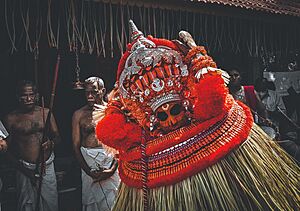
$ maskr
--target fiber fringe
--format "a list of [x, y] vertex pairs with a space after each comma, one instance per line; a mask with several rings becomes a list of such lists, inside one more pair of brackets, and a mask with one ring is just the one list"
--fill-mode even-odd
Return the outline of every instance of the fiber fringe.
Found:
[[[157, 188], [149, 190], [149, 210], [162, 211], [175, 211], [217, 210], [286, 210], [300, 210], [300, 169], [288, 154], [275, 142], [270, 139], [258, 126], [254, 124], [247, 140], [237, 149], [232, 152], [222, 160], [199, 173], [185, 180], [174, 185]], [[143, 211], [142, 189], [131, 188], [122, 183], [120, 187], [119, 192], [114, 209], [116, 211]]]

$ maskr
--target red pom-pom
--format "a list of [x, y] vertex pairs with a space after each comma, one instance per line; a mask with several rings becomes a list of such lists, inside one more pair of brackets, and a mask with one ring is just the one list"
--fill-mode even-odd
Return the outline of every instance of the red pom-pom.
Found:
[[136, 124], [131, 122], [126, 122], [126, 119], [124, 115], [119, 113], [112, 113], [114, 114], [107, 115], [99, 122], [98, 123], [96, 127], [96, 135], [99, 140], [100, 141], [106, 145], [110, 147], [114, 148], [122, 152], [136, 145], [141, 142], [142, 133], [142, 129]]
[[203, 75], [199, 82], [197, 83], [190, 84], [191, 90], [191, 96], [195, 99], [193, 104], [194, 110], [193, 117], [199, 121], [207, 120], [217, 116], [224, 112], [226, 103], [225, 104], [227, 93], [228, 95], [228, 89], [225, 87], [224, 82], [220, 75], [212, 74], [208, 73], [208, 74]]

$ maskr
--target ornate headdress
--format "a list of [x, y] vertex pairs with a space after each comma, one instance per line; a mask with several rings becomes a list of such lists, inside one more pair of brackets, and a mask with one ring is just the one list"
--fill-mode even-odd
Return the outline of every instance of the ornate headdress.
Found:
[[185, 65], [181, 53], [178, 49], [175, 44], [170, 41], [162, 39], [155, 39], [151, 36], [145, 37], [142, 32], [138, 30], [131, 19], [129, 23], [130, 24], [132, 43], [128, 45], [128, 49], [122, 58], [118, 68], [118, 87], [121, 99], [124, 104], [143, 127], [149, 127], [150, 120], [157, 108], [168, 102], [185, 100], [187, 87], [187, 81], [189, 74], [186, 63]]

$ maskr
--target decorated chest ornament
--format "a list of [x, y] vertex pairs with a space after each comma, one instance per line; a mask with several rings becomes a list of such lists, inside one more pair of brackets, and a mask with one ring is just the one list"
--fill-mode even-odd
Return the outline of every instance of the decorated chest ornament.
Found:
[[[145, 37], [142, 32], [138, 30], [134, 23], [129, 21], [132, 41], [128, 46], [119, 63], [115, 88], [109, 97], [108, 105], [102, 109], [101, 121], [97, 122], [96, 131], [97, 138], [104, 144], [119, 151], [120, 157], [120, 165], [119, 170], [122, 181], [127, 185], [140, 188], [146, 182], [147, 187], [157, 187], [179, 181], [196, 173], [226, 155], [228, 151], [239, 145], [247, 136], [250, 130], [252, 122], [252, 116], [249, 110], [243, 105], [234, 101], [226, 86], [230, 78], [227, 73], [217, 68], [215, 63], [202, 46], [197, 46], [189, 33], [182, 31], [178, 34], [183, 42], [160, 39], [149, 36]], [[145, 164], [147, 171], [146, 181], [145, 176]]]

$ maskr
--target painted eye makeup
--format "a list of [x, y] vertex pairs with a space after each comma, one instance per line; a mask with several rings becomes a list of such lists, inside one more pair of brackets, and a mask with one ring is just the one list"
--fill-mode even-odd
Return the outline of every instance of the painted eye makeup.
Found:
[[179, 114], [180, 114], [181, 110], [182, 112], [182, 106], [180, 104], [176, 104], [171, 108], [170, 113], [171, 115], [175, 116]]
[[168, 117], [168, 114], [165, 112], [158, 112], [157, 114], [157, 118], [162, 121], [166, 121]]

